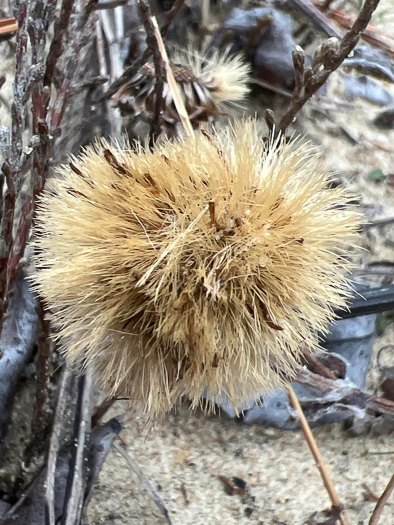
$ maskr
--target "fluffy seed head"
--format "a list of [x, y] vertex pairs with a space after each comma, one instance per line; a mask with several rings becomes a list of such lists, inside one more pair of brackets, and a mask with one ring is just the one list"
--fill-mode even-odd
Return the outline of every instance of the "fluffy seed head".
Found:
[[[228, 51], [222, 52], [202, 53], [190, 48], [186, 50], [178, 50], [171, 53], [171, 66], [175, 79], [178, 83], [183, 100], [190, 119], [195, 124], [201, 121], [214, 119], [221, 114], [230, 112], [235, 107], [245, 98], [249, 91], [247, 84], [250, 68], [248, 64], [239, 56], [230, 55]], [[152, 117], [155, 106], [155, 70], [152, 63], [145, 63], [133, 78], [121, 87], [113, 98], [125, 115], [131, 112], [135, 117]], [[178, 116], [168, 84], [164, 82], [163, 95], [165, 104], [163, 118], [167, 123], [172, 124], [177, 122]]]
[[291, 379], [303, 350], [316, 351], [319, 332], [324, 332], [333, 317], [332, 308], [344, 305], [349, 291], [345, 273], [349, 265], [346, 254], [356, 235], [359, 215], [348, 206], [349, 196], [343, 188], [329, 188], [329, 180], [310, 146], [279, 141], [264, 146], [253, 120], [213, 134], [198, 131], [194, 137], [166, 143], [150, 153], [139, 146], [136, 151], [102, 142], [60, 168], [58, 177], [51, 180], [41, 202], [38, 217], [35, 285], [53, 312], [54, 323], [69, 359], [93, 368], [107, 392], [142, 402], [153, 417], [170, 409], [186, 394], [195, 407], [204, 395], [213, 402], [224, 392], [236, 407]]

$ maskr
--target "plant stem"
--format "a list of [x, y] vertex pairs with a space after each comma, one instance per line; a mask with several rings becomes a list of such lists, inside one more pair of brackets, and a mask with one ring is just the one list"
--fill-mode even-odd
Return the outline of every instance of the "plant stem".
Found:
[[333, 509], [340, 511], [339, 518], [342, 525], [347, 525], [347, 521], [340, 510], [342, 506], [340, 502], [338, 494], [335, 488], [334, 484], [329, 475], [327, 468], [311, 430], [291, 384], [288, 388], [288, 394], [290, 402], [298, 414], [301, 428], [305, 436], [307, 443], [314, 458], [322, 479], [331, 501]]
[[394, 489], [394, 473], [386, 488], [381, 496], [378, 501], [370, 519], [369, 525], [377, 525], [380, 516], [384, 507], [387, 503], [388, 499], [393, 491]]

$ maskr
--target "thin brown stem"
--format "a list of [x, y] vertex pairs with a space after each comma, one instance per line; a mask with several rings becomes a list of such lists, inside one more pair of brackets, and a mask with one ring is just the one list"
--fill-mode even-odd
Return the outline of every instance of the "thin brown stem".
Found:
[[297, 397], [291, 385], [288, 388], [288, 394], [290, 403], [298, 413], [301, 428], [305, 436], [308, 445], [313, 456], [325, 487], [329, 495], [333, 509], [338, 510], [340, 513], [339, 518], [342, 525], [347, 525], [346, 520], [341, 511], [342, 506], [340, 502], [338, 494], [328, 472], [327, 468], [311, 430], [302, 409]]
[[155, 34], [155, 28], [152, 22], [152, 15], [150, 7], [146, 0], [138, 0], [139, 10], [146, 34], [146, 40], [148, 48], [153, 56], [153, 61], [155, 72], [155, 89], [154, 93], [155, 97], [155, 106], [154, 113], [151, 124], [150, 137], [150, 147], [152, 149], [161, 130], [160, 122], [164, 102], [163, 98], [164, 76], [162, 56], [158, 48], [158, 44]]
[[387, 503], [390, 496], [394, 489], [394, 473], [386, 488], [381, 496], [378, 501], [370, 519], [369, 525], [377, 525], [378, 522], [384, 507]]
[[175, 0], [173, 5], [170, 10], [166, 13], [166, 18], [161, 29], [161, 34], [164, 39], [167, 34], [168, 30], [176, 17], [178, 13], [184, 4], [185, 0]]

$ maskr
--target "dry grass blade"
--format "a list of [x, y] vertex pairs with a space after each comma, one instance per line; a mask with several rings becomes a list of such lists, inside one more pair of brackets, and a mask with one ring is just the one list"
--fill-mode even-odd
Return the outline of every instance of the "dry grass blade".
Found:
[[371, 517], [368, 525], [377, 525], [382, 512], [384, 507], [387, 503], [388, 499], [393, 491], [394, 489], [394, 473], [383, 493], [379, 499]]
[[157, 40], [158, 46], [166, 71], [167, 79], [174, 101], [177, 110], [181, 121], [186, 132], [189, 136], [193, 136], [193, 129], [178, 86], [177, 82], [176, 82], [170, 65], [167, 54], [160, 32], [155, 16], [151, 18], [154, 27], [155, 35]]
[[135, 461], [123, 446], [119, 445], [115, 442], [113, 446], [123, 457], [126, 461], [130, 469], [133, 473], [137, 475], [141, 483], [151, 497], [154, 502], [159, 509], [165, 517], [167, 522], [172, 525], [172, 521], [169, 515], [168, 511], [159, 495], [157, 493], [149, 481], [144, 475], [142, 471]]

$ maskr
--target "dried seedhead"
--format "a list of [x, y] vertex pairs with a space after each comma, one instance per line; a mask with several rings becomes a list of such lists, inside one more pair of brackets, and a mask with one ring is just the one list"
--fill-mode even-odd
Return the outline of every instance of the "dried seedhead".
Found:
[[143, 401], [149, 414], [157, 416], [171, 409], [186, 394], [196, 407], [204, 395], [212, 402], [225, 392], [235, 407], [292, 379], [303, 350], [315, 351], [318, 346], [318, 333], [326, 331], [334, 307], [344, 306], [350, 293], [346, 275], [349, 265], [347, 254], [356, 237], [359, 216], [349, 205], [349, 196], [343, 188], [329, 188], [329, 176], [322, 170], [311, 146], [277, 140], [264, 147], [254, 121], [247, 121], [213, 134], [198, 132], [192, 137], [163, 145], [150, 152], [139, 147], [134, 151], [102, 142], [58, 170], [60, 176], [51, 180], [41, 201], [38, 217], [35, 286], [53, 312], [54, 325], [69, 359], [95, 370], [102, 386], [112, 395]]
[[[180, 87], [183, 100], [191, 122], [195, 125], [202, 121], [212, 120], [222, 114], [228, 113], [233, 108], [240, 104], [249, 92], [247, 85], [248, 81], [249, 67], [239, 56], [230, 56], [228, 52], [220, 53], [216, 51], [210, 54], [206, 53], [201, 54], [194, 49], [172, 52], [170, 57], [173, 74]], [[131, 120], [142, 117], [148, 121], [152, 119], [155, 109], [155, 69], [153, 63], [145, 63], [130, 80], [120, 88], [113, 98], [124, 116], [130, 116]], [[164, 111], [162, 117], [167, 124], [172, 125], [178, 123], [178, 114], [176, 110], [169, 85], [165, 82], [163, 87]]]

